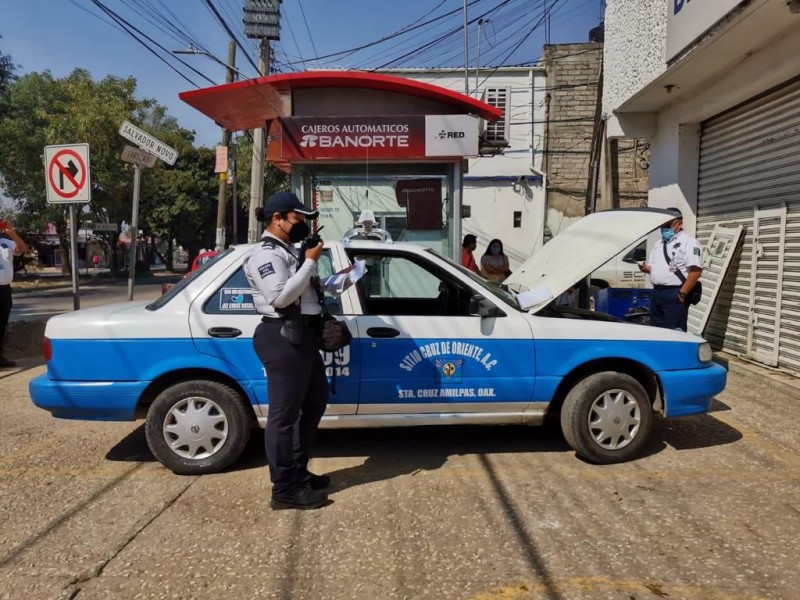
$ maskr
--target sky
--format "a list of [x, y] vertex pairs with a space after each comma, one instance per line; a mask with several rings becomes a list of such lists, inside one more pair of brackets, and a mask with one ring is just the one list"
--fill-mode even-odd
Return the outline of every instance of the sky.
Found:
[[[0, 22], [0, 52], [11, 55], [18, 67], [17, 74], [48, 70], [56, 77], [67, 76], [76, 66], [88, 70], [96, 80], [108, 75], [137, 78], [137, 96], [157, 99], [184, 128], [196, 131], [197, 145], [213, 146], [220, 142], [220, 129], [212, 121], [177, 98], [180, 92], [225, 82], [225, 67], [203, 54], [174, 56], [169, 51], [185, 49], [190, 43], [226, 62], [229, 36], [208, 5], [212, 5], [237, 36], [252, 61], [257, 63], [257, 44], [243, 35], [242, 12], [243, 0], [0, 0], [3, 18]], [[321, 68], [464, 67], [463, 0], [283, 0], [281, 11], [281, 39], [273, 44], [275, 57], [274, 72], [287, 72]], [[468, 0], [469, 65], [474, 68], [477, 60], [478, 18], [482, 16], [480, 66], [527, 64], [539, 59], [548, 36], [550, 43], [588, 42], [588, 31], [602, 21], [603, 0]], [[246, 78], [256, 76], [256, 70], [238, 47], [235, 65]], [[135, 28], [151, 39], [139, 44], [122, 27]], [[129, 24], [114, 24], [102, 7], [114, 12]], [[390, 39], [355, 52], [344, 52], [398, 34]]]

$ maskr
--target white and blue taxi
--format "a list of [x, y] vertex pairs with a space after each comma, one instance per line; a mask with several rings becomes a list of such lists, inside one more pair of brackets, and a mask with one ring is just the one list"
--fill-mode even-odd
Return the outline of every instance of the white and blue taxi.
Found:
[[[348, 348], [323, 358], [336, 386], [321, 427], [353, 428], [461, 424], [541, 424], [548, 414], [559, 415], [565, 439], [579, 456], [596, 463], [620, 462], [636, 456], [648, 439], [654, 412], [670, 419], [705, 412], [726, 383], [726, 370], [712, 361], [712, 350], [702, 338], [682, 332], [620, 322], [603, 314], [555, 306], [554, 299], [599, 266], [671, 218], [664, 210], [638, 209], [601, 212], [583, 218], [540, 249], [501, 286], [488, 282], [433, 251], [413, 244], [356, 241], [327, 243], [318, 267], [323, 277], [363, 259], [368, 269], [362, 279], [339, 296], [327, 298], [329, 309], [347, 323], [354, 338]], [[250, 246], [232, 247], [154, 302], [130, 302], [58, 315], [47, 322], [44, 344], [47, 372], [29, 383], [32, 402], [61, 419], [116, 420], [146, 419], [146, 437], [153, 454], [172, 471], [183, 474], [212, 473], [226, 468], [240, 456], [256, 423], [263, 427], [268, 413], [265, 372], [252, 349], [252, 335], [259, 321], [241, 263]]]

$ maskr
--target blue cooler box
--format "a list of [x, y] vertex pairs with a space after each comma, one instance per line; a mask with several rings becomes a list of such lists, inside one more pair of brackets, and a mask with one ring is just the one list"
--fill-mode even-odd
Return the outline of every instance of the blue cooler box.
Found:
[[652, 289], [646, 288], [605, 288], [597, 291], [595, 295], [595, 311], [612, 315], [621, 320], [630, 322], [645, 323], [649, 320], [648, 314], [652, 295]]

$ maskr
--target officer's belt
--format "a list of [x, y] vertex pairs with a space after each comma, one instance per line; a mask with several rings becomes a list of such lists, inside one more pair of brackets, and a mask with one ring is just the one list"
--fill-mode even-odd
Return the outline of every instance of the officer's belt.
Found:
[[[322, 322], [322, 314], [310, 315], [302, 314], [304, 315], [300, 315], [300, 320], [304, 326], [313, 327], [320, 327]], [[287, 318], [282, 316], [272, 317], [263, 316], [261, 320], [264, 323], [270, 324], [277, 323], [281, 323]]]

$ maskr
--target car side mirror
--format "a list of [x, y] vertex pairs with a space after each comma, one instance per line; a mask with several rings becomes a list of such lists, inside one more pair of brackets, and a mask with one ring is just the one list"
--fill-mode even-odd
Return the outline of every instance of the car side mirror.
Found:
[[505, 313], [497, 307], [489, 300], [480, 294], [475, 294], [470, 298], [469, 307], [469, 314], [472, 316], [477, 316], [483, 318], [501, 317], [505, 316]]

